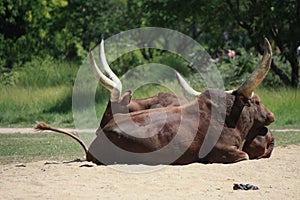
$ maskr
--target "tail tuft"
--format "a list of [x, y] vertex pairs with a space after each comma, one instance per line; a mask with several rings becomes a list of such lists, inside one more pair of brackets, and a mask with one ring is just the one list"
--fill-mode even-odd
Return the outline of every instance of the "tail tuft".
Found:
[[34, 127], [35, 130], [40, 131], [47, 130], [51, 130], [50, 124], [49, 126], [47, 123], [43, 122], [37, 122], [37, 123]]

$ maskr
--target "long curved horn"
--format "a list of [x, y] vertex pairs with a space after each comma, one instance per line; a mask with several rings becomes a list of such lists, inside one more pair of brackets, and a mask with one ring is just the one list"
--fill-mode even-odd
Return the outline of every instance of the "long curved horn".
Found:
[[253, 93], [253, 92], [263, 80], [268, 72], [269, 69], [271, 64], [272, 58], [272, 53], [271, 46], [268, 40], [265, 37], [264, 46], [264, 53], [261, 64], [244, 82], [237, 90], [237, 93], [242, 95], [249, 99], [250, 98], [252, 97]]
[[107, 61], [105, 54], [104, 45], [104, 40], [102, 39], [99, 46], [99, 59], [101, 64], [100, 66], [100, 70], [109, 78], [116, 83], [121, 83], [120, 79], [119, 79], [111, 69], [108, 64]]
[[121, 82], [117, 83], [105, 76], [99, 69], [94, 58], [92, 51], [90, 51], [89, 55], [90, 61], [90, 65], [94, 75], [100, 83], [102, 85], [106, 88], [111, 92], [111, 95], [110, 100], [113, 102], [117, 102], [119, 99], [121, 92], [122, 87]]
[[181, 86], [182, 89], [185, 96], [188, 96], [194, 98], [200, 95], [202, 93], [200, 92], [199, 92], [193, 89], [184, 79], [178, 72], [176, 72], [176, 76], [180, 86]]
[[[179, 84], [181, 87], [185, 97], [190, 98], [195, 98], [201, 94], [201, 92], [199, 92], [192, 88], [178, 72], [176, 72], [176, 76]], [[227, 92], [225, 93], [231, 94], [235, 91], [237, 90], [228, 90], [224, 92]]]

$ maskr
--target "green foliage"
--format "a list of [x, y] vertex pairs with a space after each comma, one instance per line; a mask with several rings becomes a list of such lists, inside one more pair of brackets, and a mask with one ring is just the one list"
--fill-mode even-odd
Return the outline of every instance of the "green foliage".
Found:
[[[237, 88], [256, 68], [260, 65], [262, 57], [261, 55], [254, 55], [253, 53], [249, 53], [243, 49], [237, 49], [237, 56], [233, 59], [227, 57], [216, 64], [222, 76], [226, 90], [227, 89]], [[283, 81], [271, 70], [270, 70], [262, 83], [262, 86], [269, 88], [284, 87], [285, 85]], [[273, 58], [274, 60], [281, 69], [285, 69], [286, 72], [290, 72], [290, 68], [289, 68], [287, 63], [282, 61], [278, 55], [274, 55]]]
[[178, 0], [162, 0], [158, 1], [148, 1], [144, 3], [146, 11], [150, 13], [147, 21], [149, 26], [154, 26], [165, 27], [175, 29], [188, 35], [197, 40], [211, 53], [215, 51], [219, 48], [231, 48], [236, 49], [242, 46], [248, 50], [254, 46], [256, 52], [263, 53], [262, 44], [265, 36], [272, 42], [273, 46], [280, 50], [280, 56], [289, 63], [287, 72], [285, 68], [280, 68], [280, 66], [272, 65], [272, 69], [275, 73], [283, 82], [285, 86], [297, 87], [299, 80], [299, 62], [297, 61], [296, 48], [300, 43], [299, 37], [300, 33], [300, 19], [299, 15], [300, 5], [298, 1], [283, 1], [279, 0], [271, 1], [234, 1], [230, 0], [226, 1], [214, 0], [209, 1], [201, 0], [182, 1]]
[[73, 86], [73, 82], [76, 76], [78, 68], [78, 64], [74, 62], [57, 61], [51, 58], [44, 59], [35, 59], [32, 61], [24, 64], [23, 68], [15, 71], [16, 78], [15, 85], [19, 86], [36, 88], [49, 87], [63, 85]]
[[134, 91], [133, 95], [133, 99], [144, 98], [150, 97], [155, 95], [159, 93], [160, 92], [170, 92], [170, 89], [167, 88], [161, 85], [155, 84], [148, 84], [139, 88], [135, 91]]
[[157, 49], [151, 49], [151, 53], [153, 58], [147, 59], [145, 59], [142, 55], [140, 50], [137, 50], [121, 56], [116, 60], [110, 64], [111, 69], [120, 77], [130, 70], [141, 65], [155, 63], [162, 64], [174, 69], [182, 74], [182, 75], [187, 76], [190, 74], [190, 69], [187, 67], [189, 63], [179, 56], [169, 52], [165, 52]]
[[36, 88], [49, 87], [61, 85], [66, 85], [73, 86], [73, 82], [77, 74], [78, 64], [74, 62], [59, 61], [49, 57], [44, 59], [40, 58], [36, 58], [31, 61], [24, 64], [22, 68], [18, 68], [4, 72], [0, 74], [0, 85], [7, 86], [11, 86], [15, 85], [21, 87], [27, 87]]
[[132, 69], [147, 62], [142, 56], [140, 52], [141, 51], [134, 51], [127, 54], [123, 55], [118, 58], [113, 62], [110, 65], [111, 69], [120, 77], [121, 76], [131, 69]]
[[[5, 71], [4, 83], [11, 78], [8, 70], [23, 67], [26, 62], [31, 61], [37, 57], [42, 58], [52, 57], [56, 59], [81, 61], [86, 56], [86, 52], [96, 45], [102, 37], [107, 37], [129, 29], [150, 26], [164, 27], [177, 30], [188, 35], [202, 44], [208, 52], [213, 53], [219, 48], [227, 48], [238, 49], [242, 46], [251, 52], [262, 53], [261, 45], [264, 37], [269, 38], [274, 48], [278, 49], [283, 62], [290, 63], [283, 67], [279, 65], [273, 65], [273, 71], [286, 86], [297, 87], [299, 79], [299, 64], [297, 60], [295, 48], [300, 44], [299, 38], [300, 32], [299, 2], [295, 1], [283, 1], [279, 0], [271, 1], [226, 1], [214, 0], [210, 1], [202, 0], [181, 1], [177, 0], [142, 1], [138, 0], [117, 0], [111, 1], [99, 0], [74, 0], [70, 1], [62, 0], [49, 1], [41, 0], [35, 0], [34, 2], [15, 0], [2, 0], [0, 4], [0, 72]], [[119, 74], [124, 74], [129, 65], [123, 65], [121, 60], [119, 66], [114, 69]], [[168, 63], [172, 62], [172, 57], [167, 56], [163, 59], [155, 58], [161, 55], [155, 54], [152, 60], [163, 61], [169, 59]], [[128, 59], [123, 64], [140, 63], [140, 60], [132, 60], [127, 63]], [[176, 69], [187, 69], [178, 67], [177, 63], [173, 63]]]
[[171, 53], [165, 53], [160, 56], [155, 57], [155, 58], [153, 61], [153, 62], [163, 64], [170, 67], [174, 69], [184, 76], [188, 76], [190, 73], [190, 69], [186, 66], [188, 66], [188, 62], [186, 61], [182, 58], [178, 56]]
[[61, 48], [58, 44], [64, 44], [64, 38], [57, 38], [56, 36], [62, 32], [63, 33], [61, 26], [55, 26], [58, 20], [63, 17], [61, 10], [67, 6], [68, 2], [64, 0], [49, 1], [49, 2], [42, 0], [37, 0], [34, 2], [23, 1], [5, 0], [0, 2], [0, 21], [2, 22], [0, 26], [0, 34], [4, 36], [4, 41], [3, 45], [5, 49], [1, 56], [1, 60], [3, 59], [5, 63], [4, 67], [10, 68], [21, 65], [25, 62], [30, 60], [35, 56], [47, 56], [45, 55], [55, 56], [55, 52], [60, 53], [64, 52], [65, 48]]

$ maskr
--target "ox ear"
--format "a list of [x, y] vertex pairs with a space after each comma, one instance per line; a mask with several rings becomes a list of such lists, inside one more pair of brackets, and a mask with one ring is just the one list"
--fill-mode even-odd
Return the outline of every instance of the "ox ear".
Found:
[[128, 105], [130, 102], [132, 97], [131, 92], [132, 91], [128, 91], [124, 93], [120, 98], [118, 102], [119, 103], [122, 105]]
[[250, 98], [244, 96], [244, 95], [239, 94], [237, 90], [235, 90], [230, 93], [236, 97], [236, 100], [238, 100], [245, 106], [250, 106], [250, 103], [251, 99], [248, 99]]
[[230, 94], [234, 96], [231, 108], [228, 109], [230, 109], [225, 119], [225, 122], [228, 128], [235, 128], [242, 112], [244, 107], [246, 106], [250, 106], [250, 100], [246, 97], [245, 96], [238, 93], [238, 91], [234, 91]]

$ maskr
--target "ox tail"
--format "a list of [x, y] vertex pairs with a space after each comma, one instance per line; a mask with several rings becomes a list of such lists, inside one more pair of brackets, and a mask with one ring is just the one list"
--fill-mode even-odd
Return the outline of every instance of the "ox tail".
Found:
[[86, 154], [87, 156], [88, 154], [88, 149], [84, 142], [78, 137], [71, 133], [57, 128], [54, 128], [44, 122], [38, 122], [34, 127], [35, 130], [41, 131], [48, 130], [64, 134], [76, 140], [83, 148]]

